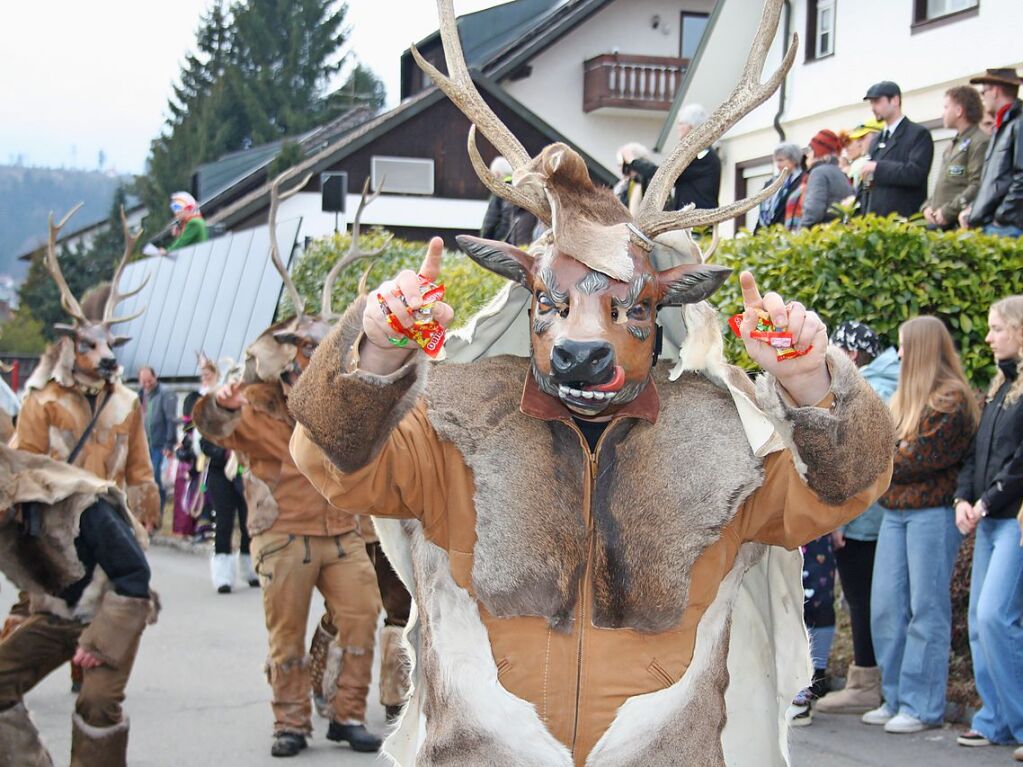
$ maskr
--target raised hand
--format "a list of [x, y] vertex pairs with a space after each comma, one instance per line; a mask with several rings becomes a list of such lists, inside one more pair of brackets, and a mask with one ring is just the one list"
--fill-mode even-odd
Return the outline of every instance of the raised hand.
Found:
[[[744, 311], [740, 331], [747, 353], [764, 370], [774, 375], [798, 406], [811, 406], [822, 400], [830, 388], [830, 376], [825, 359], [828, 342], [826, 327], [815, 312], [807, 310], [800, 302], [785, 303], [777, 292], [769, 292], [762, 297], [752, 273], [745, 271], [740, 274]], [[751, 337], [758, 321], [757, 310], [767, 312], [777, 330], [792, 332], [794, 349], [808, 353], [798, 357], [778, 360], [776, 350], [766, 342]]]
[[247, 400], [244, 395], [244, 389], [245, 385], [239, 381], [233, 381], [222, 386], [216, 392], [215, 399], [218, 406], [228, 410], [239, 410], [243, 405], [247, 404]]

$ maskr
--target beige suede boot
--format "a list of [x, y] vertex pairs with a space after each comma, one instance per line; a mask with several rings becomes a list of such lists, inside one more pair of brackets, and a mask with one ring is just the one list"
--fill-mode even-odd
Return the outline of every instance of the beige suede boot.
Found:
[[847, 682], [844, 689], [827, 694], [816, 703], [815, 709], [820, 713], [860, 714], [881, 706], [880, 672], [879, 667], [864, 668], [851, 664], [848, 671]]
[[88, 724], [76, 713], [72, 717], [73, 725], [72, 732], [71, 767], [127, 767], [126, 755], [128, 742], [129, 724], [127, 718], [115, 725], [107, 727], [96, 727]]

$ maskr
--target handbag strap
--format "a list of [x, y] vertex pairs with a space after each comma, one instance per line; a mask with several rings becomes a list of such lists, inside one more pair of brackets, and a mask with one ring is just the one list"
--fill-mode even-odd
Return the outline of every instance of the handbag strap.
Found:
[[90, 421], [73, 449], [67, 459], [67, 463], [74, 464], [95, 426], [101, 413], [109, 401], [112, 397], [112, 390], [108, 387], [104, 387], [103, 391], [106, 395], [95, 411]]

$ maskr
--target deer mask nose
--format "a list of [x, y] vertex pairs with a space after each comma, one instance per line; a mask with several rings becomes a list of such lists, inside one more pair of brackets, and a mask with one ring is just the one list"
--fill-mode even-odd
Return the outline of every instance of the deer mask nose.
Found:
[[600, 384], [608, 380], [613, 374], [615, 363], [614, 348], [606, 341], [579, 341], [565, 340], [557, 343], [553, 348], [551, 354], [551, 363], [552, 371], [556, 379], [565, 383]]

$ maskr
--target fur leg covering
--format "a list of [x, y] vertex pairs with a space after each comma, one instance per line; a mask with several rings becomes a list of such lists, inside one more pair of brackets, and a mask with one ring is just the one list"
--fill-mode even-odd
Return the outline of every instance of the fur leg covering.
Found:
[[129, 723], [127, 719], [115, 725], [107, 727], [97, 727], [89, 725], [76, 713], [73, 717], [71, 760], [70, 767], [127, 767], [126, 757], [129, 729]]
[[237, 565], [237, 569], [240, 579], [252, 587], [260, 586], [258, 576], [253, 567], [251, 555], [249, 554], [239, 553]]
[[340, 671], [340, 662], [339, 651], [335, 643], [336, 630], [330, 623], [326, 614], [316, 628], [310, 647], [310, 678], [313, 695], [313, 701], [318, 714], [327, 719], [331, 718], [331, 702], [336, 689], [336, 681]]
[[211, 572], [212, 582], [215, 590], [225, 586], [233, 588], [234, 584], [235, 564], [233, 554], [215, 554], [211, 559]]
[[0, 767], [53, 767], [53, 761], [42, 743], [37, 730], [32, 722], [24, 705], [20, 703], [12, 707], [0, 712]]
[[384, 706], [404, 706], [409, 696], [410, 685], [409, 674], [409, 661], [403, 641], [403, 628], [395, 626], [386, 626], [382, 629], [381, 639], [380, 703]]

